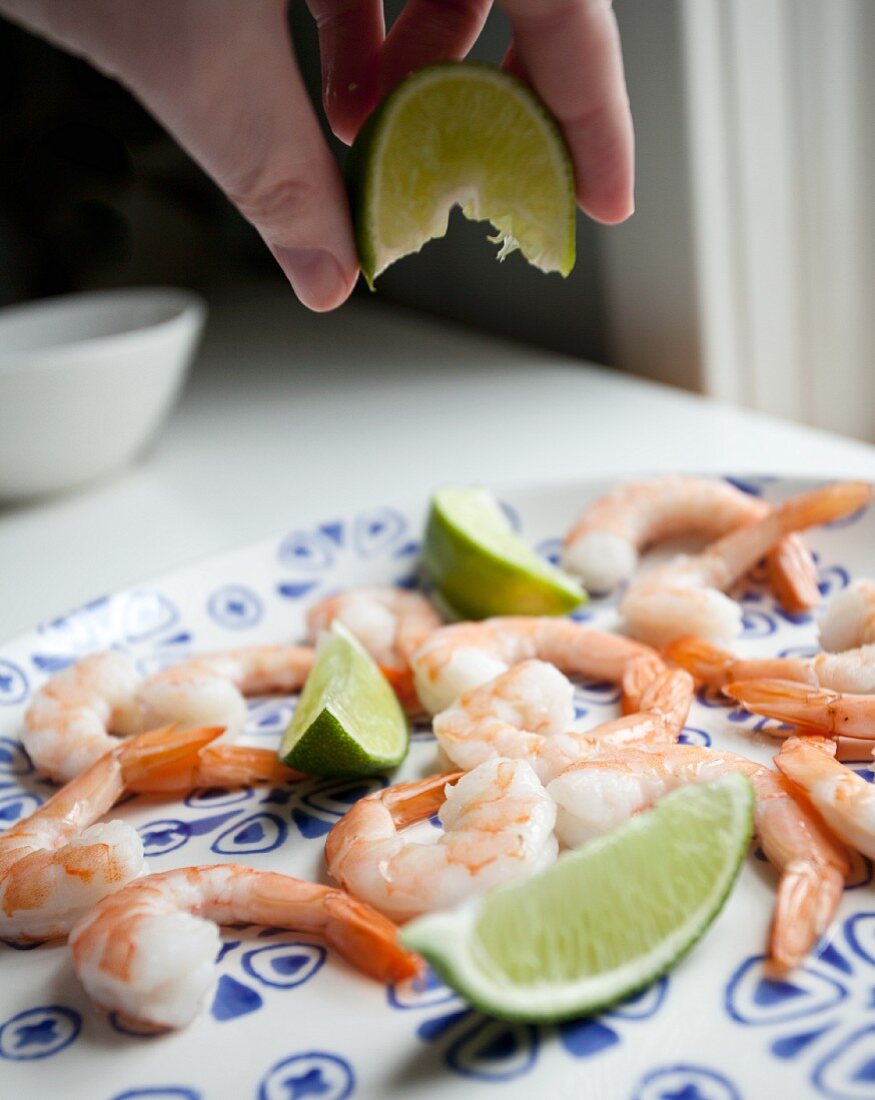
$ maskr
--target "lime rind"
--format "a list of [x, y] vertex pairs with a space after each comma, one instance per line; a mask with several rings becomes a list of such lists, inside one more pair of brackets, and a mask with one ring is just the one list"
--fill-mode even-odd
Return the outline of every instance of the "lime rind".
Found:
[[574, 610], [586, 599], [586, 593], [578, 581], [538, 555], [511, 527], [496, 501], [484, 487], [445, 487], [434, 493], [427, 521], [423, 551], [425, 569], [435, 585], [442, 602], [460, 617], [475, 619], [507, 614], [562, 615]]
[[361, 270], [372, 291], [375, 279], [398, 258], [418, 251], [430, 240], [446, 235], [450, 210], [457, 205], [468, 220], [488, 220], [496, 231], [492, 241], [499, 244], [499, 260], [517, 249], [534, 267], [567, 276], [574, 266], [576, 215], [574, 170], [559, 126], [530, 88], [511, 74], [481, 62], [440, 62], [411, 74], [377, 107], [356, 137], [346, 166]]
[[356, 638], [338, 621], [319, 640], [314, 663], [289, 726], [284, 734], [279, 755], [286, 764], [308, 774], [329, 777], [370, 775], [396, 767], [406, 756], [409, 746], [409, 729], [406, 717], [393, 690], [370, 655]]
[[[410, 923], [401, 934], [406, 945], [422, 954], [441, 978], [476, 1007], [501, 1019], [529, 1022], [549, 1022], [596, 1013], [648, 986], [686, 955], [704, 934], [722, 908], [736, 878], [753, 832], [754, 788], [744, 775], [732, 775], [703, 787], [685, 787], [664, 798], [655, 809], [635, 817], [610, 834], [560, 858], [554, 866], [525, 882], [504, 887], [451, 911], [432, 914]], [[554, 885], [577, 904], [579, 921], [593, 920], [595, 931], [586, 944], [615, 939], [618, 923], [627, 922], [630, 942], [645, 929], [649, 900], [622, 880], [607, 895], [587, 893], [588, 869], [615, 858], [626, 847], [637, 845], [653, 864], [659, 866], [659, 851], [653, 845], [661, 837], [663, 860], [666, 839], [698, 822], [701, 847], [711, 859], [713, 874], [696, 906], [686, 913], [679, 905], [674, 926], [647, 949], [601, 972], [516, 981], [504, 953], [517, 952], [533, 967], [544, 952], [562, 953], [575, 938], [561, 907], [548, 908], [551, 892], [543, 887]], [[490, 909], [512, 909], [527, 899], [532, 902], [521, 924], [524, 934], [513, 943], [490, 942]], [[548, 899], [540, 908], [541, 921], [532, 918], [544, 893]], [[684, 873], [685, 852], [675, 876]]]

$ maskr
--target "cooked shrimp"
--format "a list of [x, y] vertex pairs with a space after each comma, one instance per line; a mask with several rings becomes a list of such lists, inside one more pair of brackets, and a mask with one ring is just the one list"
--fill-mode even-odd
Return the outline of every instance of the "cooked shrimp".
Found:
[[339, 890], [273, 872], [261, 871], [235, 864], [183, 868], [141, 878], [103, 900], [74, 927], [70, 939], [74, 968], [89, 995], [100, 1005], [138, 1023], [167, 1028], [183, 1026], [192, 1019], [205, 995], [215, 983], [215, 960], [221, 943], [216, 925], [253, 923], [318, 935], [352, 965], [380, 981], [396, 981], [417, 975], [422, 970], [419, 958], [401, 946], [395, 926], [369, 906]]
[[603, 756], [574, 764], [546, 786], [557, 805], [557, 834], [564, 843], [575, 846], [614, 827], [636, 812], [654, 803], [672, 788], [691, 783], [707, 783], [728, 772], [739, 771], [751, 778], [756, 792], [755, 826], [766, 856], [781, 873], [776, 909], [770, 936], [769, 954], [773, 972], [781, 975], [799, 965], [828, 926], [838, 906], [849, 869], [848, 855], [810, 811], [797, 803], [786, 780], [772, 770], [742, 756], [691, 745], [672, 745], [665, 749], [642, 752], [630, 749], [611, 757]]
[[442, 620], [425, 596], [420, 593], [387, 586], [351, 589], [325, 598], [310, 608], [307, 619], [310, 640], [315, 643], [320, 632], [327, 629], [335, 619], [341, 621], [377, 661], [407, 711], [415, 714], [422, 709], [416, 692], [409, 658], [423, 643], [431, 633], [442, 625]]
[[127, 785], [127, 790], [138, 793], [188, 793], [198, 788], [231, 788], [264, 784], [277, 785], [302, 778], [302, 774], [282, 764], [275, 750], [219, 741], [205, 746], [196, 754], [169, 761], [162, 767], [154, 767], [143, 779], [133, 775]]
[[234, 731], [244, 724], [247, 714], [244, 696], [293, 693], [301, 688], [313, 662], [313, 649], [307, 646], [277, 644], [256, 646], [203, 654], [162, 670], [147, 679], [140, 688], [139, 698], [145, 710], [145, 721], [151, 725], [161, 722], [174, 722], [190, 725], [213, 723], [222, 724]]
[[834, 758], [835, 747], [831, 741], [810, 736], [788, 738], [783, 744], [775, 762], [780, 771], [797, 787], [801, 788], [836, 836], [849, 845], [871, 858], [875, 858], [875, 786]]
[[780, 679], [756, 679], [730, 683], [722, 690], [749, 711], [821, 733], [837, 734], [845, 738], [872, 739], [875, 732], [875, 695], [851, 694]]
[[56, 781], [68, 782], [119, 743], [115, 734], [128, 735], [165, 724], [177, 723], [192, 726], [216, 724], [233, 729], [243, 726], [247, 713], [244, 695], [294, 692], [301, 687], [312, 663], [312, 648], [301, 646], [267, 645], [205, 654], [160, 671], [143, 681], [127, 656], [116, 652], [92, 654], [49, 678], [27, 710], [21, 740], [39, 774]]
[[[590, 629], [568, 618], [513, 616], [452, 624], [435, 631], [413, 655], [412, 662], [418, 696], [432, 715], [446, 709], [463, 693], [491, 680], [514, 664], [534, 658], [549, 662], [567, 674], [620, 683], [634, 666], [634, 675], [628, 683], [640, 692], [649, 678], [641, 672], [649, 668], [653, 677], [665, 667], [663, 661], [653, 649], [624, 637]], [[637, 710], [637, 699], [626, 708]]]
[[797, 657], [771, 658], [740, 658], [711, 644], [705, 639], [686, 636], [672, 642], [666, 649], [666, 656], [685, 668], [697, 679], [713, 687], [723, 687], [730, 682], [763, 679], [780, 679], [861, 694], [875, 694], [875, 643], [840, 653], [821, 653], [809, 658]]
[[573, 761], [604, 751], [614, 751], [628, 744], [667, 744], [676, 739], [682, 728], [693, 698], [693, 681], [683, 670], [663, 671], [647, 688], [641, 702], [642, 711], [580, 733], [569, 729], [574, 719], [573, 686], [553, 665], [532, 659], [515, 666], [492, 681], [468, 692], [434, 719], [433, 728], [440, 748], [454, 764], [467, 770], [498, 757], [527, 760], [544, 783]]
[[654, 645], [663, 646], [683, 635], [695, 634], [719, 644], [728, 642], [740, 632], [743, 610], [723, 593], [788, 533], [843, 517], [859, 509], [871, 500], [873, 488], [865, 482], [848, 482], [833, 485], [787, 500], [776, 506], [764, 517], [722, 536], [699, 555], [678, 557], [636, 578], [630, 584], [619, 608], [632, 634]]
[[130, 659], [122, 653], [111, 651], [92, 654], [51, 676], [34, 697], [25, 714], [25, 728], [21, 734], [21, 741], [38, 772], [55, 781], [68, 782], [119, 743], [114, 734], [125, 735], [142, 730], [140, 705], [136, 695], [142, 681]]
[[[394, 920], [405, 920], [432, 910], [448, 907], [502, 883], [532, 874], [554, 863], [559, 849], [554, 835], [555, 807], [531, 767], [524, 760], [490, 759], [460, 778], [442, 775], [380, 791], [358, 801], [333, 828], [325, 845], [328, 872], [345, 888]], [[421, 819], [437, 811], [444, 831], [434, 843], [406, 839], [398, 827], [411, 821], [411, 814]]]
[[104, 895], [118, 890], [128, 881], [142, 873], [144, 863], [141, 839], [132, 827], [120, 821], [95, 824], [128, 790], [153, 790], [150, 781], [170, 768], [193, 768], [200, 751], [223, 730], [217, 727], [179, 732], [160, 730], [124, 741], [87, 768], [27, 818], [10, 827], [0, 838], [0, 938], [26, 942], [66, 935], [75, 921]]
[[875, 643], [875, 581], [860, 578], [836, 594], [826, 605], [819, 621], [820, 642], [825, 651], [841, 652]]
[[[723, 480], [668, 476], [624, 484], [592, 502], [565, 537], [562, 556], [563, 567], [581, 578], [586, 588], [595, 593], [608, 593], [635, 574], [640, 551], [665, 539], [694, 535], [713, 540], [770, 513], [769, 503], [742, 491]], [[789, 535], [769, 556], [770, 577], [782, 604], [792, 611], [806, 610], [819, 602], [817, 569], [810, 554], [799, 536]]]
[[820, 579], [817, 565], [801, 534], [791, 533], [786, 536], [765, 557], [770, 588], [777, 601], [784, 610], [793, 613], [804, 613], [816, 607], [821, 603]]

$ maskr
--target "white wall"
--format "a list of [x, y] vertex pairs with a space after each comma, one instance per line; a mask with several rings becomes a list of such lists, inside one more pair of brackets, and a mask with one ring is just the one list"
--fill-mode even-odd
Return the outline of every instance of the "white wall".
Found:
[[624, 369], [672, 381], [748, 406], [875, 441], [875, 206], [873, 200], [875, 73], [870, 58], [875, 35], [875, 4], [870, 0], [617, 0], [639, 146], [639, 215], [604, 245], [609, 351]]

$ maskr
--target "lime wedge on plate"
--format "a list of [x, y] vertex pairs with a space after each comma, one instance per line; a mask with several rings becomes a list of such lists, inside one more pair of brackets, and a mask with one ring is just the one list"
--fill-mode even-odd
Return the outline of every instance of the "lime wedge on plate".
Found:
[[321, 637], [314, 662], [291, 722], [284, 735], [279, 753], [284, 764], [310, 775], [327, 777], [371, 775], [396, 767], [406, 756], [409, 745], [409, 731], [406, 718], [394, 692], [370, 655], [342, 624], [334, 622], [330, 630]]
[[528, 614], [533, 615], [560, 615], [574, 610], [587, 596], [578, 582], [536, 554], [512, 529], [496, 500], [487, 490], [479, 487], [445, 487], [434, 493], [426, 526], [423, 553], [424, 564], [442, 599], [454, 614], [467, 619], [478, 619], [496, 615]]
[[450, 911], [428, 915], [409, 924], [401, 934], [406, 945], [422, 953], [446, 982], [478, 1008], [500, 1018], [535, 1022], [557, 1020], [594, 1013], [644, 988], [689, 951], [723, 907], [752, 835], [753, 788], [745, 776], [733, 775], [706, 786], [681, 788], [665, 797], [654, 810], [635, 816], [616, 830], [562, 857], [551, 868], [520, 884], [508, 885]]
[[372, 289], [375, 278], [399, 258], [419, 250], [428, 240], [445, 235], [450, 209], [458, 204], [468, 219], [490, 221], [496, 230], [500, 258], [518, 248], [529, 262], [546, 272], [570, 273], [575, 259], [575, 183], [571, 159], [558, 125], [529, 87], [498, 68], [475, 62], [445, 62], [415, 72], [395, 88], [373, 113], [356, 138], [347, 166], [361, 270]]

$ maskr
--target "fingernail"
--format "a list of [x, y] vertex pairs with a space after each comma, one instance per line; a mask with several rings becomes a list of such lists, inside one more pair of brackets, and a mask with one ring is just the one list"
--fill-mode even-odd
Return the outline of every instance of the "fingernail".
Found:
[[348, 283], [337, 260], [327, 251], [316, 248], [290, 248], [278, 246], [274, 249], [274, 255], [302, 303], [316, 311], [328, 310], [340, 304], [346, 296]]

